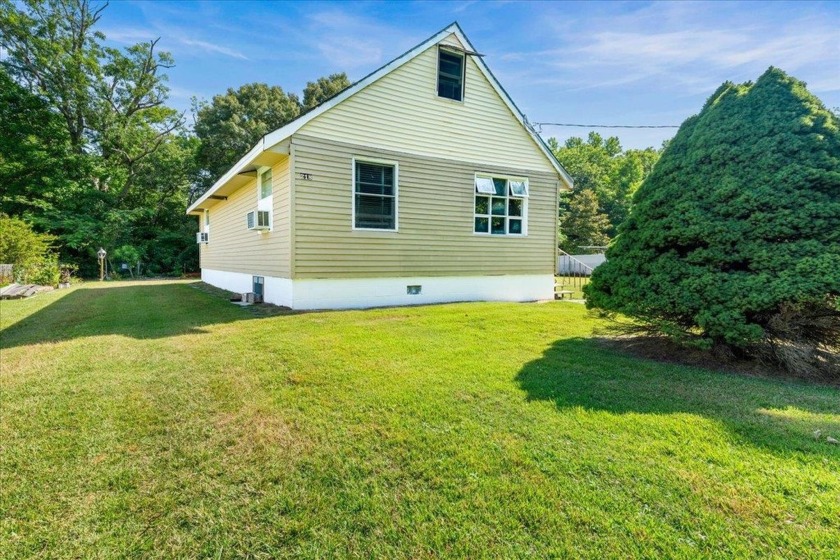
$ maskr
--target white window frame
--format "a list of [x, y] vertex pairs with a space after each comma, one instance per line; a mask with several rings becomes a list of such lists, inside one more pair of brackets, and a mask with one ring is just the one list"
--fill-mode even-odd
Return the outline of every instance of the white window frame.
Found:
[[[439, 99], [449, 102], [463, 104], [465, 100], [466, 68], [467, 64], [467, 54], [465, 52], [453, 47], [448, 47], [445, 45], [438, 45], [438, 51], [437, 64], [435, 68], [436, 74], [436, 81], [435, 96]], [[460, 100], [453, 99], [446, 97], [440, 95], [440, 55], [441, 51], [445, 51], [450, 54], [456, 55], [462, 57], [461, 93]]]
[[[273, 210], [274, 177], [271, 167], [262, 166], [257, 169], [256, 192], [257, 202], [256, 211], [269, 211], [269, 228], [266, 230], [258, 230], [262, 233], [273, 231], [274, 225]], [[265, 197], [262, 197], [262, 184], [263, 176], [267, 173], [271, 173], [271, 177], [272, 185], [271, 194]]]
[[[399, 231], [399, 165], [398, 161], [354, 156], [351, 159], [351, 179], [350, 183], [351, 197], [351, 227], [352, 231], [374, 232], [387, 233], [395, 233]], [[394, 167], [394, 229], [366, 228], [356, 227], [355, 213], [356, 209], [355, 201], [356, 197], [356, 163], [367, 163], [377, 165], [385, 165]]]
[[210, 211], [207, 209], [204, 210], [203, 223], [203, 232], [208, 233], [210, 232]]
[[[517, 238], [528, 236], [528, 201], [530, 193], [530, 184], [527, 177], [515, 176], [493, 173], [477, 172], [474, 177], [472, 188], [473, 200], [473, 213], [471, 227], [474, 235], [486, 237], [512, 237]], [[495, 194], [491, 195], [483, 193], [477, 191], [476, 179], [502, 179], [506, 180], [505, 207], [505, 216], [498, 215], [494, 217], [505, 217], [505, 234], [492, 234], [492, 199], [501, 197]], [[522, 233], [508, 233], [510, 216], [508, 212], [510, 199], [522, 200], [522, 216], [512, 216], [513, 219], [522, 219]], [[484, 197], [489, 199], [488, 215], [476, 213], [475, 201], [476, 197]], [[525, 182], [526, 194], [522, 196], [512, 194], [510, 181]], [[490, 221], [487, 232], [475, 232], [475, 219], [487, 217]]]

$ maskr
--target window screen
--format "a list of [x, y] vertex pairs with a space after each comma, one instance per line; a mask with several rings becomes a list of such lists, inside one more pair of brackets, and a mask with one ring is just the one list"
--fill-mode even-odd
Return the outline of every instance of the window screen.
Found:
[[391, 165], [386, 165], [362, 162], [356, 162], [355, 169], [355, 185], [354, 189], [355, 205], [354, 223], [356, 228], [394, 230], [396, 226], [396, 206], [395, 167]]

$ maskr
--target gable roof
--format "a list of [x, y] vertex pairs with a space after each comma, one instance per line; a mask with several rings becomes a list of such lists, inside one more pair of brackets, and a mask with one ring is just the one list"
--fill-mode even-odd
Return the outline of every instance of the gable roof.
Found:
[[[279, 129], [267, 134], [246, 154], [223, 175], [200, 197], [187, 209], [187, 214], [194, 211], [217, 191], [252, 163], [257, 156], [287, 139], [309, 122], [384, 76], [402, 66], [441, 41], [450, 35], [454, 35], [466, 49], [468, 54], [476, 54], [474, 48], [457, 22], [453, 23], [388, 63], [382, 66]], [[573, 187], [573, 180], [510, 97], [484, 62], [481, 56], [472, 57], [478, 68], [513, 115], [525, 129], [569, 188]]]

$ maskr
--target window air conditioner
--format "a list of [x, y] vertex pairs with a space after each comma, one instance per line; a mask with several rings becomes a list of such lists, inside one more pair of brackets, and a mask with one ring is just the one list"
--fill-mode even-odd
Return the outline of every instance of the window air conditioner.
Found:
[[247, 228], [250, 230], [266, 230], [270, 229], [270, 211], [249, 211], [246, 216]]

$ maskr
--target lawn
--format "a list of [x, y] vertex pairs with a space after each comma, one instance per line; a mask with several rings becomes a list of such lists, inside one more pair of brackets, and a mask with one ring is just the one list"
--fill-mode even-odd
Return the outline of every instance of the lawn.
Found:
[[555, 275], [555, 283], [556, 289], [572, 291], [573, 293], [565, 296], [564, 299], [584, 299], [583, 287], [589, 283], [590, 279], [589, 277], [576, 276], [567, 276]]
[[232, 305], [185, 282], [91, 284], [0, 305], [2, 359], [0, 373], [0, 557], [139, 557], [508, 558], [512, 557], [837, 558], [840, 550], [840, 448], [825, 441], [825, 433], [840, 439], [840, 393], [836, 388], [736, 375], [653, 362], [619, 354], [591, 337], [596, 323], [579, 303], [473, 304], [266, 316]]

